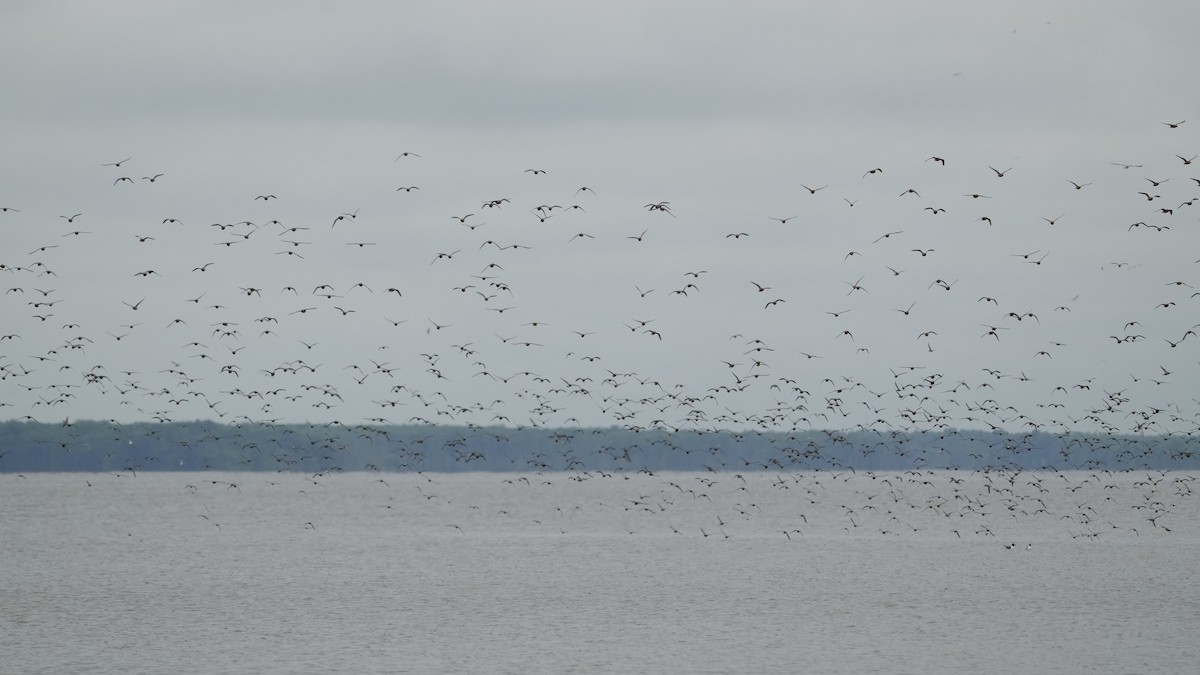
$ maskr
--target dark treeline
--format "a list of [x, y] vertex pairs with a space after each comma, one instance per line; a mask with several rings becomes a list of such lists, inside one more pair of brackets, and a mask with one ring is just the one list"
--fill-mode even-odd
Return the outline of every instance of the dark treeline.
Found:
[[1124, 469], [1174, 470], [1200, 468], [1195, 436], [1112, 436], [1101, 434], [948, 430], [917, 432], [883, 432], [874, 430], [766, 432], [633, 430], [619, 428], [567, 429], [449, 426], [354, 426], [251, 423], [227, 425], [208, 421], [119, 424], [91, 420], [54, 424], [14, 421], [0, 423], [0, 472], [111, 472], [220, 470], [322, 472], [339, 471], [595, 471], [618, 472], [659, 471], [800, 471], [804, 470], [1013, 469], [1029, 470]]

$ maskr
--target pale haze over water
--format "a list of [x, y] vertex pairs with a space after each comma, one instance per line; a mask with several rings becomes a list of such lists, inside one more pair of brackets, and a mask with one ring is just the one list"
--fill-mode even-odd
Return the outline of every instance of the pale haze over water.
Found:
[[[318, 478], [292, 474], [41, 474], [0, 477], [0, 569], [0, 632], [6, 672], [527, 672], [1194, 673], [1200, 593], [1194, 573], [1200, 540], [1198, 505], [1183, 474], [1097, 473], [991, 475], [947, 472], [924, 474], [675, 474], [602, 477], [579, 474], [531, 475], [528, 482], [501, 474], [351, 474]], [[938, 501], [956, 488], [989, 504], [986, 516]], [[1027, 492], [1046, 503], [1047, 514], [1013, 516], [1006, 503], [1028, 505]], [[1147, 500], [1167, 506], [1170, 532], [1145, 521]]]

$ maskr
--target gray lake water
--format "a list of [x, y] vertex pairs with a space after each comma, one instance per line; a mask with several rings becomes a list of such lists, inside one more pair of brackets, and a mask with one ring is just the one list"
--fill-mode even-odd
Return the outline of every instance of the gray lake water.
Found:
[[328, 476], [194, 473], [0, 475], [0, 671], [7, 673], [393, 673], [1018, 673], [1195, 673], [1200, 666], [1199, 507], [1192, 475], [1150, 473], [986, 474], [943, 471], [924, 474], [496, 474], [352, 474]]

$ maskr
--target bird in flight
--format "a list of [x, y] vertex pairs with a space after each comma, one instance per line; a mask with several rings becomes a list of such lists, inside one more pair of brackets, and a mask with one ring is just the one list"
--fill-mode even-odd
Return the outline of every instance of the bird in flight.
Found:
[[669, 206], [669, 202], [663, 201], [661, 202], [648, 204], [644, 207], [650, 211], [659, 211], [664, 212], [675, 217]]
[[[860, 277], [857, 281], [852, 283], [848, 282], [843, 282], [851, 287], [849, 293], [848, 291], [847, 296], [852, 294], [853, 292], [858, 291], [868, 292], [865, 288], [860, 285], [860, 282], [866, 277]], [[831, 311], [827, 313], [833, 314]], [[838, 314], [834, 314], [835, 318]]]

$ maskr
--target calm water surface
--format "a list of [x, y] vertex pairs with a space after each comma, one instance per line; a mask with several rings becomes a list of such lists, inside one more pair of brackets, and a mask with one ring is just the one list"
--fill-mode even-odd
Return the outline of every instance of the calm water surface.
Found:
[[333, 476], [191, 473], [0, 476], [0, 671], [15, 673], [309, 672], [1002, 673], [1196, 673], [1200, 627], [1200, 509], [1187, 474], [1105, 473], [992, 475], [940, 472], [933, 474], [656, 475], [356, 474]]

